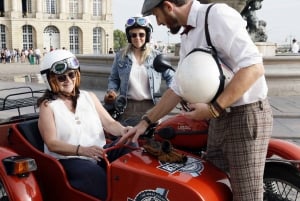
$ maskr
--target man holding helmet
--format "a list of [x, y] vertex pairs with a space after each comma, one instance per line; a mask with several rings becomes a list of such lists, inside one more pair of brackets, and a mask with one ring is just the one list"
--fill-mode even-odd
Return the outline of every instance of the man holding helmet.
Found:
[[[208, 28], [212, 45], [215, 47], [220, 58], [225, 63], [233, 69], [234, 75], [223, 91], [212, 102], [198, 102], [190, 104], [191, 111], [184, 113], [187, 117], [199, 120], [210, 119], [209, 136], [207, 150], [207, 159], [230, 174], [230, 178], [234, 201], [263, 201], [263, 176], [265, 161], [269, 139], [272, 132], [273, 121], [271, 108], [267, 100], [267, 88], [261, 56], [246, 30], [246, 23], [238, 12], [225, 4], [215, 4], [210, 10], [208, 17]], [[205, 35], [205, 16], [209, 4], [202, 4], [195, 0], [144, 0], [142, 14], [147, 15], [154, 14], [158, 24], [167, 26], [172, 34], [178, 33], [183, 26], [185, 30], [181, 36], [181, 45], [179, 66], [193, 49], [208, 46]], [[134, 142], [144, 132], [151, 122], [154, 122], [170, 112], [185, 96], [185, 92], [179, 92], [181, 83], [175, 78], [170, 88], [166, 91], [161, 100], [152, 110], [143, 117], [141, 122], [122, 137], [122, 141], [130, 137]], [[198, 82], [190, 79], [191, 87], [197, 87]], [[188, 71], [190, 66], [183, 66]], [[210, 87], [209, 80], [206, 86]], [[201, 66], [201, 59], [198, 64]]]

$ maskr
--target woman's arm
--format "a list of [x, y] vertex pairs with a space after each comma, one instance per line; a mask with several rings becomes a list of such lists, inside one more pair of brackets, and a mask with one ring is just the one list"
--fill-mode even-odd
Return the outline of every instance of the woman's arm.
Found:
[[95, 105], [96, 109], [103, 126], [105, 131], [110, 133], [111, 134], [117, 136], [122, 136], [128, 130], [127, 127], [122, 126], [118, 121], [114, 120], [111, 116], [102, 105], [97, 97], [93, 92], [89, 92]]
[[76, 151], [77, 147], [76, 145], [72, 145], [59, 140], [57, 140], [57, 138], [55, 122], [53, 113], [49, 105], [45, 104], [45, 100], [40, 106], [39, 117], [38, 124], [39, 130], [43, 139], [44, 143], [48, 146], [49, 151], [57, 153], [63, 155], [76, 155]]

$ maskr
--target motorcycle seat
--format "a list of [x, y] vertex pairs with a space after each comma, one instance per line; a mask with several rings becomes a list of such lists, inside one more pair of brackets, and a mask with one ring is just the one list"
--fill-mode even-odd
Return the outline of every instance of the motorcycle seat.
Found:
[[38, 124], [38, 119], [34, 119], [32, 120], [26, 121], [18, 123], [17, 126], [20, 131], [23, 135], [30, 143], [32, 145], [36, 148], [42, 152], [44, 152], [44, 143], [39, 131]]

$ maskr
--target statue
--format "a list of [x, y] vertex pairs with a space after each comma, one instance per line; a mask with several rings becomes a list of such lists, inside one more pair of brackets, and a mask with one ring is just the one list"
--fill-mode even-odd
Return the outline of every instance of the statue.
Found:
[[257, 16], [256, 15], [256, 10], [257, 10], [261, 9], [263, 0], [247, 0], [247, 3], [243, 10], [242, 9], [241, 14], [247, 22], [247, 29], [251, 37], [254, 42], [266, 42], [267, 38], [267, 36], [265, 32], [266, 24], [266, 22], [262, 20], [258, 20]]
[[257, 16], [256, 15], [256, 11], [260, 9], [261, 9], [263, 0], [197, 0], [204, 4], [211, 3], [226, 3], [230, 6], [231, 6], [239, 12], [240, 12], [243, 17], [247, 22], [247, 29], [249, 34], [254, 42], [265, 42], [267, 41], [266, 28], [267, 23], [263, 20], [259, 20]]

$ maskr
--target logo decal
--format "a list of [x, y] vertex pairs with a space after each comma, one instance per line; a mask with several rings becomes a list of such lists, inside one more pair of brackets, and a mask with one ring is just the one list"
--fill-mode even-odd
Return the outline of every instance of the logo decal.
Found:
[[168, 172], [172, 174], [178, 171], [181, 172], [189, 173], [190, 174], [194, 177], [195, 177], [199, 176], [204, 169], [204, 166], [202, 161], [196, 158], [194, 158], [190, 156], [188, 156], [187, 162], [183, 164], [175, 163], [159, 163], [161, 164], [158, 168], [164, 171]]
[[142, 191], [136, 195], [136, 197], [134, 199], [128, 198], [127, 201], [169, 201], [169, 199], [167, 197], [168, 190], [161, 188], [157, 188], [156, 190], [152, 190], [150, 189]]

